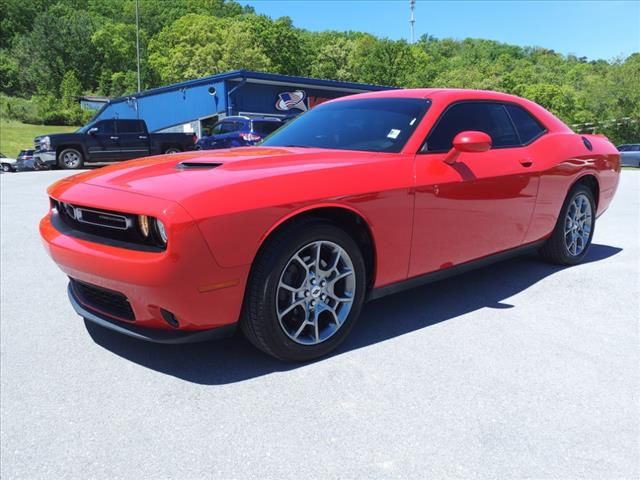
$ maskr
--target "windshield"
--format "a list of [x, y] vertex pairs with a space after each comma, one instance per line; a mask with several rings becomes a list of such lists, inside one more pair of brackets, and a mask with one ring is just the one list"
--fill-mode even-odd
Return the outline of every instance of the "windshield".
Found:
[[430, 100], [411, 98], [369, 98], [342, 101], [323, 104], [300, 116], [268, 137], [261, 145], [268, 146], [289, 146], [379, 152], [400, 152], [430, 106]]

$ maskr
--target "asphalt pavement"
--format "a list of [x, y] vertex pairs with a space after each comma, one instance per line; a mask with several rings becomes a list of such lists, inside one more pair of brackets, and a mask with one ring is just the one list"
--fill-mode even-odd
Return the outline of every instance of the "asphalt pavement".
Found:
[[625, 170], [613, 205], [597, 222], [594, 242], [585, 264], [565, 269], [547, 264], [530, 255], [369, 303], [351, 336], [333, 356], [307, 365], [286, 365], [257, 352], [242, 338], [185, 346], [163, 346], [144, 343], [85, 324], [73, 311], [66, 297], [66, 278], [45, 253], [38, 234], [38, 221], [48, 208], [45, 186], [69, 173], [53, 171], [1, 175], [0, 472], [1, 479], [35, 479], [258, 478], [262, 479], [453, 478], [636, 479], [640, 477], [640, 171]]

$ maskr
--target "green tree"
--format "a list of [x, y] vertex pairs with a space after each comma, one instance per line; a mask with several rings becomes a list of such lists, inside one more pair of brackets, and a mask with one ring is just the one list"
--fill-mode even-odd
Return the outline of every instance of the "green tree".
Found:
[[32, 31], [14, 43], [12, 53], [22, 67], [25, 80], [25, 93], [44, 93], [59, 96], [59, 87], [66, 72], [72, 70], [84, 89], [91, 89], [95, 84], [97, 68], [91, 38], [96, 29], [96, 19], [84, 11], [75, 9], [63, 4], [57, 4], [42, 12], [34, 19]]
[[[97, 88], [97, 92], [111, 96], [118, 96], [137, 91], [137, 70], [136, 31], [134, 25], [108, 22], [98, 29], [93, 35], [91, 40], [95, 48], [96, 55], [100, 70]], [[154, 85], [156, 80], [154, 74], [148, 67], [147, 54], [148, 36], [144, 30], [140, 30], [141, 86], [143, 90]]]
[[249, 30], [242, 22], [202, 15], [191, 14], [182, 17], [162, 31], [151, 40], [149, 47], [149, 64], [155, 71], [161, 81], [166, 83], [195, 78], [236, 69], [250, 69], [267, 71], [271, 70], [271, 62]]
[[262, 50], [269, 59], [272, 69], [280, 73], [290, 75], [304, 75], [309, 73], [309, 68], [307, 62], [307, 45], [302, 33], [294, 27], [289, 17], [283, 17], [275, 20], [263, 15], [250, 15], [242, 18], [242, 22], [250, 29], [253, 37], [259, 44]]
[[[236, 1], [220, 0], [139, 0], [139, 17], [140, 25], [151, 37], [180, 18], [186, 15], [193, 14], [212, 16], [220, 18], [230, 18], [253, 12], [253, 7], [243, 6]], [[89, 11], [113, 21], [135, 25], [135, 0], [89, 0]]]
[[82, 93], [82, 86], [76, 77], [75, 73], [71, 70], [66, 72], [60, 86], [60, 95], [63, 108], [72, 108], [79, 105], [78, 98]]
[[355, 47], [355, 40], [348, 35], [337, 32], [323, 32], [320, 34], [310, 35], [308, 39], [308, 44], [311, 51], [316, 53], [310, 58], [309, 65], [309, 69], [310, 75], [319, 78], [346, 81], [355, 81], [354, 73], [351, 71], [350, 56]]

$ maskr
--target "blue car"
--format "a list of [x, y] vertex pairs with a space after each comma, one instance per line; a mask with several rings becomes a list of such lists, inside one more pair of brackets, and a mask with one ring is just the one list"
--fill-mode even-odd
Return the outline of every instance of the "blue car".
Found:
[[283, 124], [280, 119], [271, 117], [260, 117], [230, 116], [223, 119], [214, 125], [211, 132], [211, 135], [200, 138], [196, 144], [196, 149], [219, 149], [254, 145], [279, 128]]

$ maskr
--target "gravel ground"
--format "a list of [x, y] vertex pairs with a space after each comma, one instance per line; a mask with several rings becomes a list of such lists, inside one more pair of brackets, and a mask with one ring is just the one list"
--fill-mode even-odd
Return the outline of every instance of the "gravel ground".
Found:
[[161, 346], [143, 343], [83, 323], [67, 302], [65, 277], [43, 251], [36, 225], [48, 206], [44, 188], [66, 172], [40, 172], [0, 175], [1, 199], [1, 471], [2, 479], [119, 478], [294, 478], [548, 478], [637, 479], [640, 475], [640, 348], [638, 323], [640, 318], [640, 172], [625, 170], [612, 208], [599, 220], [587, 263], [569, 269], [550, 266], [533, 257], [523, 257], [371, 303], [365, 308], [359, 325], [335, 356], [307, 365], [284, 365], [254, 350], [241, 338], [188, 346]]

